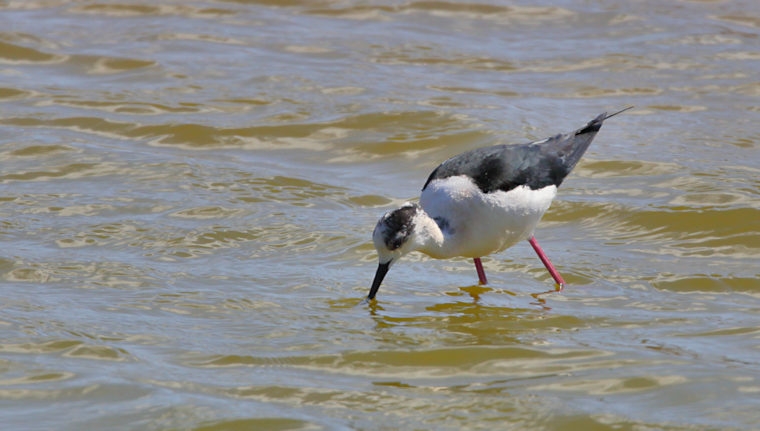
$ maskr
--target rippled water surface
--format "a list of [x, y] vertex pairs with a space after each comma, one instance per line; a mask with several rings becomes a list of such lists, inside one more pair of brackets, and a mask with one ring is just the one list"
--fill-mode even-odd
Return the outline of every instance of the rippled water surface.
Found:
[[[760, 8], [757, 1], [313, 1], [84, 1], [26, 0], [0, 2], [0, 416], [4, 429], [229, 430], [264, 429], [445, 429], [666, 430], [751, 429], [760, 422]], [[483, 260], [491, 283], [481, 287], [467, 259], [436, 261], [414, 253], [392, 268], [375, 304], [362, 304], [377, 263], [369, 234], [383, 211], [417, 196], [428, 173], [446, 157], [480, 146], [538, 139], [577, 128], [598, 114], [630, 105], [636, 108], [607, 121], [585, 157], [566, 182], [535, 234], [570, 285], [560, 294], [527, 243]]]

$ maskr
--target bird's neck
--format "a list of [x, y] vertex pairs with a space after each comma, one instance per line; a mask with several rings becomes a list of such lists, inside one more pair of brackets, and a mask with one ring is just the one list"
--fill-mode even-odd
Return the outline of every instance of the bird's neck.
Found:
[[423, 210], [417, 216], [415, 223], [415, 239], [416, 245], [415, 249], [428, 255], [434, 258], [446, 258], [451, 256], [449, 249], [451, 244], [449, 232], [445, 229], [441, 229], [441, 226]]

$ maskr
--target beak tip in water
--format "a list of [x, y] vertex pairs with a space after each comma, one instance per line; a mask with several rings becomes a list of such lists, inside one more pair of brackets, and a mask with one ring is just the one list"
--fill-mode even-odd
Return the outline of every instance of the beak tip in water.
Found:
[[390, 267], [391, 261], [387, 261], [389, 262], [379, 264], [374, 278], [371, 287], [370, 291], [367, 297], [367, 302], [374, 300], [377, 292], [382, 282]]

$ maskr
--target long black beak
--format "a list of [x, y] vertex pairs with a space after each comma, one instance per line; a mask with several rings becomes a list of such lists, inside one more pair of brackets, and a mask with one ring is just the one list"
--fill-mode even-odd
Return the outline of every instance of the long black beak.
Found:
[[390, 267], [391, 261], [387, 261], [389, 262], [379, 264], [367, 299], [370, 300], [374, 299], [377, 292], [382, 282]]

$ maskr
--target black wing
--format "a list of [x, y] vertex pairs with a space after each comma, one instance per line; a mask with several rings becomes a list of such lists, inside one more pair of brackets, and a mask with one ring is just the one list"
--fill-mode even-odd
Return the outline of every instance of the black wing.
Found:
[[550, 185], [559, 186], [580, 159], [601, 127], [604, 120], [609, 117], [603, 113], [575, 132], [553, 136], [547, 140], [518, 145], [500, 145], [472, 150], [453, 157], [445, 161], [432, 172], [423, 187], [423, 191], [432, 180], [447, 178], [453, 176], [466, 175], [472, 178], [481, 191], [487, 193], [499, 190], [508, 191], [523, 184], [535, 190]]

